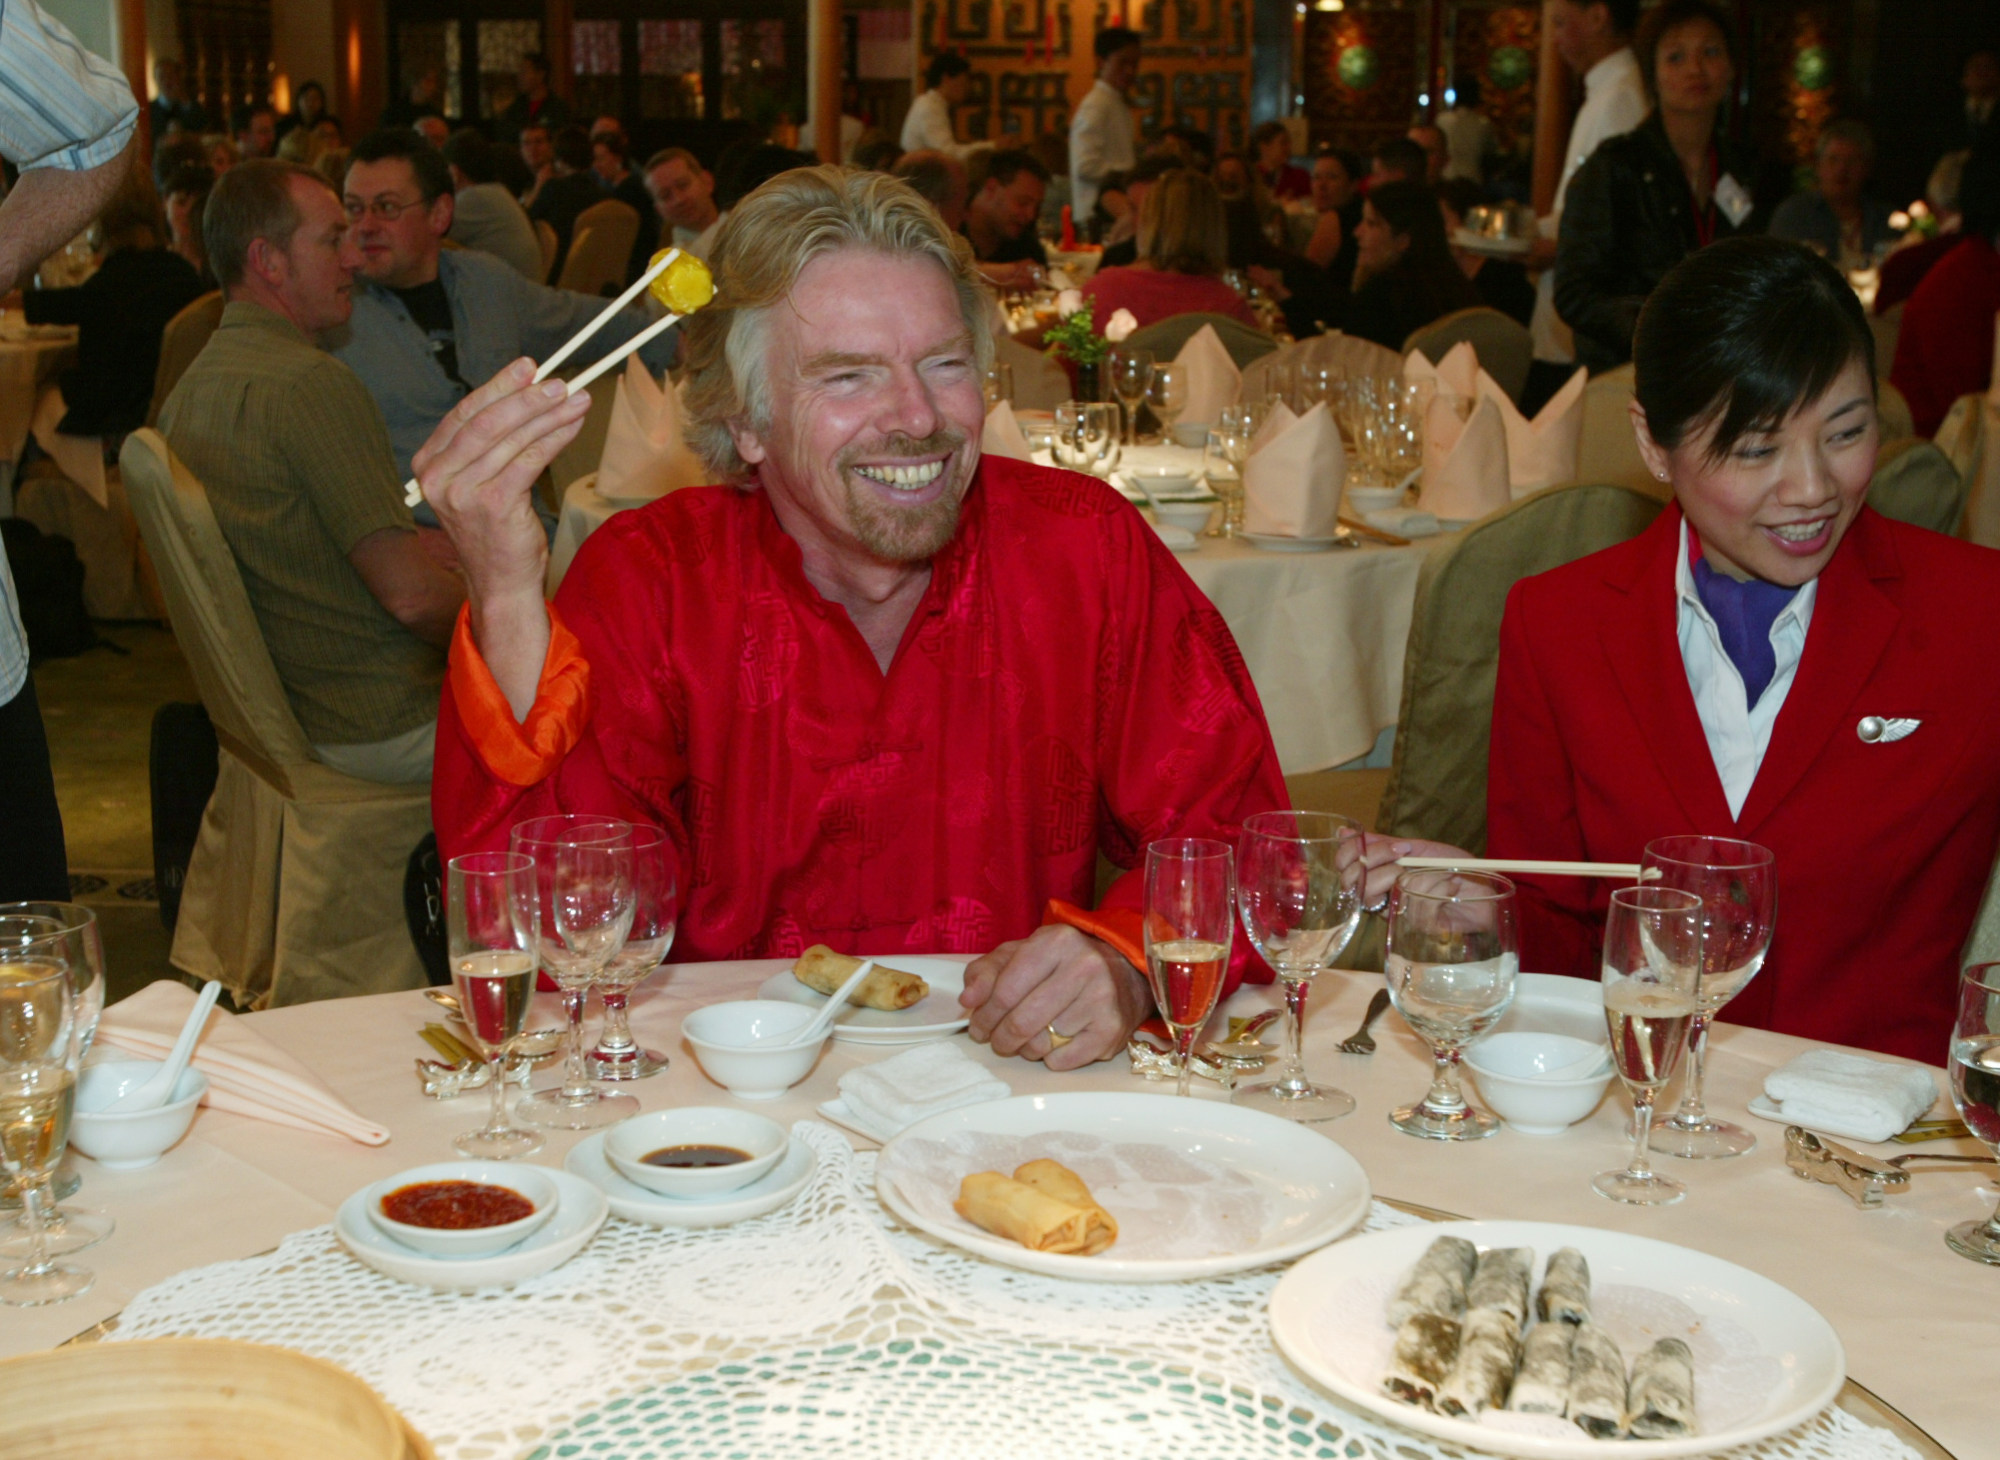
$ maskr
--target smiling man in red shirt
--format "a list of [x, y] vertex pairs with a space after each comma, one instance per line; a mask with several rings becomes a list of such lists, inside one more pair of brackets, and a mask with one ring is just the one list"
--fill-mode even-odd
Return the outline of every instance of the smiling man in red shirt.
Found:
[[1286, 804], [1281, 776], [1256, 696], [1226, 627], [1137, 513], [1100, 481], [979, 454], [990, 304], [966, 249], [904, 183], [881, 176], [812, 168], [782, 175], [740, 203], [716, 242], [717, 300], [685, 325], [690, 444], [733, 486], [685, 490], [612, 520], [583, 547], [552, 608], [540, 593], [546, 542], [525, 497], [536, 471], [573, 433], [582, 407], [527, 388], [522, 364], [473, 395], [417, 458], [419, 478], [460, 548], [470, 584], [441, 718], [434, 810], [446, 854], [501, 844], [517, 819], [560, 809], [617, 812], [662, 822], [681, 848], [684, 903], [677, 960], [789, 956], [820, 940], [852, 953], [976, 951], [965, 994], [975, 1036], [1065, 1069], [1114, 1053], [1151, 1004], [1137, 970], [1089, 931], [1044, 919], [1052, 901], [1088, 905], [1100, 851], [1125, 870], [1105, 904], [1136, 910], [1143, 846], [1162, 836], [1233, 836], [1245, 815]]

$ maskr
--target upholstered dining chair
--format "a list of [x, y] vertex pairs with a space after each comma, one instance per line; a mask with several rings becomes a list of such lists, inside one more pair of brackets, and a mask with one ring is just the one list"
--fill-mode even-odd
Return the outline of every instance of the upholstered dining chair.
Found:
[[1867, 499], [1868, 504], [1887, 517], [1943, 533], [1953, 533], [1959, 526], [1967, 497], [1967, 483], [1936, 444], [1913, 436], [1886, 443], [1879, 452]]
[[1626, 485], [1664, 497], [1670, 490], [1651, 476], [1641, 458], [1629, 409], [1634, 397], [1633, 367], [1628, 364], [1591, 377], [1585, 387], [1577, 476], [1580, 481]]
[[158, 572], [176, 638], [192, 670], [220, 743], [218, 778], [190, 861], [171, 953], [173, 965], [199, 978], [220, 980], [240, 1002], [264, 1007], [424, 986], [428, 982], [407, 929], [402, 892], [409, 855], [430, 828], [430, 786], [388, 786], [348, 777], [316, 761], [280, 683], [236, 564], [200, 483], [151, 428], [129, 435], [120, 462], [135, 515]]
[[1068, 375], [1062, 366], [1041, 351], [1033, 350], [1006, 334], [995, 331], [995, 361], [1010, 365], [1014, 389], [1012, 404], [1016, 410], [1036, 410], [1051, 411], [1072, 397], [1072, 386]]
[[1411, 333], [1404, 343], [1403, 355], [1419, 349], [1435, 365], [1458, 343], [1470, 342], [1482, 368], [1518, 406], [1534, 356], [1528, 329], [1506, 314], [1487, 306], [1477, 306], [1450, 313]]
[[164, 328], [152, 395], [146, 425], [155, 426], [165, 402], [182, 375], [202, 350], [219, 325], [225, 302], [222, 291], [215, 290], [196, 298], [170, 319]]
[[616, 199], [607, 199], [579, 212], [573, 226], [571, 245], [556, 285], [561, 288], [590, 295], [616, 295], [625, 284], [631, 252], [641, 222], [635, 209]]
[[1173, 360], [1189, 339], [1205, 326], [1212, 326], [1239, 371], [1279, 348], [1273, 336], [1229, 316], [1210, 312], [1192, 312], [1171, 316], [1134, 331], [1125, 343], [1131, 348], [1150, 350], [1157, 360]]
[[560, 237], [553, 225], [545, 219], [534, 220], [534, 230], [540, 251], [541, 261], [541, 282], [553, 283], [552, 275], [556, 258], [560, 250]]
[[1962, 539], [2000, 549], [2000, 395], [1968, 394], [1955, 401], [1933, 442], [1945, 454], [1965, 485], [1964, 509], [1955, 530]]

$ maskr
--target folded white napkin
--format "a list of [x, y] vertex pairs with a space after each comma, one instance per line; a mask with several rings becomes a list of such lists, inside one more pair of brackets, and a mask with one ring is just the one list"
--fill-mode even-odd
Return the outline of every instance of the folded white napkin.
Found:
[[1002, 399], [989, 413], [983, 427], [981, 448], [983, 454], [1025, 461], [1031, 460], [1032, 452], [1010, 403]]
[[1325, 403], [1321, 401], [1250, 455], [1243, 471], [1245, 498], [1244, 529], [1251, 534], [1308, 538], [1332, 537], [1336, 532], [1346, 466], [1339, 430]]
[[1243, 377], [1211, 324], [1205, 325], [1188, 339], [1176, 358], [1176, 363], [1185, 367], [1188, 375], [1188, 399], [1179, 421], [1218, 424], [1223, 409], [1238, 402]]
[[1506, 434], [1511, 492], [1516, 498], [1549, 486], [1576, 481], [1584, 420], [1584, 394], [1588, 372], [1580, 367], [1531, 422], [1525, 418], [1500, 386], [1483, 370], [1478, 372], [1477, 387], [1480, 398], [1493, 400], [1500, 412]]
[[1461, 341], [1450, 349], [1435, 366], [1421, 350], [1412, 350], [1404, 362], [1403, 371], [1405, 379], [1413, 384], [1427, 380], [1435, 381], [1440, 394], [1456, 395], [1464, 399], [1473, 399], [1478, 393], [1478, 378], [1481, 373], [1475, 350], [1469, 341]]
[[959, 1107], [1011, 1096], [1011, 1088], [954, 1044], [940, 1040], [915, 1046], [879, 1062], [849, 1071], [837, 1081], [842, 1098], [857, 1115], [879, 1128], [895, 1133], [932, 1115]]
[[685, 443], [681, 430], [682, 415], [677, 390], [657, 383], [635, 354], [619, 378], [596, 481], [598, 494], [615, 501], [650, 500], [682, 487], [705, 484], [707, 471]]
[[1835, 1129], [1867, 1141], [1884, 1141], [1905, 1129], [1929, 1109], [1938, 1096], [1933, 1074], [1921, 1067], [1869, 1058], [1835, 1049], [1823, 1048], [1805, 1051], [1765, 1077], [1764, 1092], [1779, 1104], [1786, 1122], [1822, 1129]]
[[1436, 515], [1419, 509], [1403, 507], [1371, 511], [1362, 514], [1362, 521], [1384, 531], [1411, 538], [1436, 535], [1441, 531]]
[[1252, 437], [1246, 456], [1253, 456], [1297, 423], [1299, 417], [1281, 400], [1275, 404]]
[[37, 445], [52, 458], [63, 475], [87, 493], [99, 506], [108, 508], [108, 489], [101, 437], [64, 434], [56, 429], [58, 424], [66, 416], [68, 407], [59, 387], [48, 386], [37, 401], [30, 428]]
[[[373, 1147], [388, 1143], [391, 1133], [353, 1110], [303, 1065], [255, 1032], [241, 1019], [219, 1008], [211, 1014], [192, 1061], [210, 1079], [203, 1105], [307, 1131], [340, 1135]], [[175, 979], [161, 979], [104, 1011], [97, 1029], [96, 1042], [141, 1059], [162, 1060], [169, 1054], [195, 1002], [196, 994]]]
[[1492, 399], [1481, 399], [1468, 420], [1460, 421], [1453, 397], [1440, 394], [1431, 404], [1426, 418], [1423, 478], [1419, 495], [1421, 508], [1443, 521], [1465, 521], [1481, 518], [1508, 505], [1511, 500], [1506, 435], [1500, 412]]

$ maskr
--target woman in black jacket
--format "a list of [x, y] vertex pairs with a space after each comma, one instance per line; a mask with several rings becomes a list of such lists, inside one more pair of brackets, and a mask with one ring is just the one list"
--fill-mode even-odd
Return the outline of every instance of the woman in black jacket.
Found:
[[1400, 354], [1409, 335], [1447, 314], [1482, 303], [1478, 293], [1451, 257], [1437, 200], [1423, 183], [1400, 180], [1376, 184], [1370, 191], [1356, 230], [1357, 262], [1350, 295], [1340, 303], [1327, 323], [1349, 334], [1368, 339]]
[[1577, 358], [1594, 374], [1629, 362], [1638, 313], [1655, 286], [1682, 259], [1708, 244], [1746, 229], [1752, 210], [1748, 166], [1717, 134], [1716, 122], [1734, 79], [1733, 44], [1726, 17], [1706, 0], [1668, 0], [1651, 15], [1638, 49], [1642, 72], [1656, 107], [1638, 129], [1602, 143], [1571, 179], [1560, 224], [1555, 307], [1575, 335]]

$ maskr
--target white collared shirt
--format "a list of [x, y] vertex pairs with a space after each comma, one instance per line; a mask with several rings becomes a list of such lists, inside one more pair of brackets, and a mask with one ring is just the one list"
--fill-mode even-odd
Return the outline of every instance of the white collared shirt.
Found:
[[938, 89], [924, 90], [912, 103], [906, 115], [900, 136], [900, 145], [904, 151], [934, 150], [958, 157], [963, 150], [956, 141], [950, 104]]
[[1138, 161], [1133, 117], [1127, 96], [1099, 78], [1076, 108], [1070, 130], [1070, 170], [1072, 190], [1072, 216], [1080, 233], [1088, 225], [1104, 179], [1112, 173], [1131, 169]]
[[1773, 728], [1791, 687], [1802, 655], [1816, 599], [1817, 579], [1802, 586], [1774, 621], [1769, 634], [1775, 658], [1775, 674], [1754, 707], [1749, 705], [1742, 675], [1723, 647], [1720, 631], [1697, 592], [1688, 553], [1688, 526], [1681, 522], [1676, 571], [1678, 641], [1696, 708], [1733, 818], [1739, 816], [1769, 746]]

